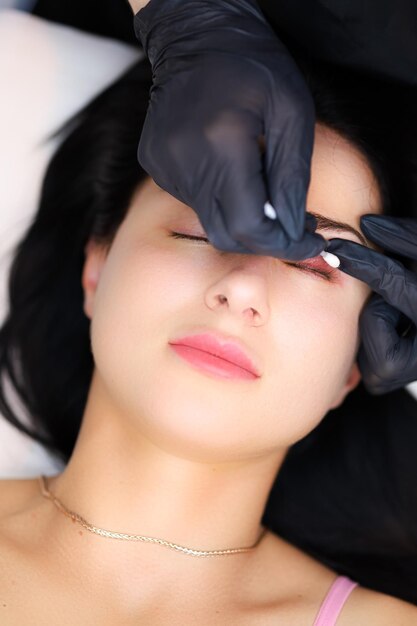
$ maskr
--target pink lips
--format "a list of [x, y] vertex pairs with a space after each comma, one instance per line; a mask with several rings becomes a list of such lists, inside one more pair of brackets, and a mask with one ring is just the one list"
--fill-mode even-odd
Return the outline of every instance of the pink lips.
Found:
[[182, 357], [196, 365], [210, 370], [210, 372], [225, 378], [242, 378], [251, 379], [260, 377], [259, 371], [251, 359], [238, 344], [238, 341], [224, 338], [213, 333], [203, 333], [190, 336], [186, 336], [174, 339], [169, 342], [175, 351]]

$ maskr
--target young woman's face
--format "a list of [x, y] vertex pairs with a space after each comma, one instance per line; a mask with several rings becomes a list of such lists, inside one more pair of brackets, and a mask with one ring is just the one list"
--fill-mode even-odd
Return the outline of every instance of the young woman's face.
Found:
[[[355, 359], [359, 344], [358, 319], [371, 290], [364, 283], [328, 266], [320, 256], [300, 262], [301, 268], [275, 257], [225, 253], [204, 242], [175, 238], [172, 232], [201, 237], [206, 235], [195, 212], [164, 191], [148, 178], [137, 190], [127, 214], [107, 255], [95, 245], [89, 245], [82, 279], [85, 293], [84, 312], [92, 319], [91, 339], [96, 371], [106, 390], [106, 402], [116, 416], [126, 420], [158, 445], [191, 458], [218, 461], [240, 460], [286, 448], [311, 431], [330, 409], [338, 405], [360, 379]], [[380, 199], [375, 180], [362, 155], [339, 135], [317, 124], [307, 210], [349, 224], [359, 230], [359, 218], [363, 213], [380, 212]], [[262, 376], [251, 379], [221, 379], [199, 369], [182, 359], [169, 344], [175, 337], [212, 330], [237, 337], [244, 343], [258, 366]], [[340, 237], [360, 242], [355, 233], [332, 230], [320, 231], [325, 238]]]

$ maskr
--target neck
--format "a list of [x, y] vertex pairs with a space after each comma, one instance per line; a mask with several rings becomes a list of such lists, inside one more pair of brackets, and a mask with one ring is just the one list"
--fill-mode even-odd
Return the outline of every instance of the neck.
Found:
[[[198, 550], [215, 550], [245, 547], [254, 545], [263, 531], [261, 522], [267, 498], [284, 455], [253, 458], [249, 460], [217, 463], [183, 457], [155, 443], [138, 430], [126, 426], [127, 420], [112, 410], [99, 380], [95, 377], [92, 384], [79, 436], [69, 463], [61, 474], [48, 480], [49, 489], [67, 508], [81, 516], [92, 525], [114, 532], [149, 536]], [[135, 603], [138, 591], [148, 587], [150, 597], [164, 587], [183, 595], [189, 585], [202, 590], [229, 584], [243, 564], [253, 562], [262, 543], [251, 552], [207, 558], [192, 557], [153, 543], [122, 541], [93, 534], [72, 523], [49, 502], [45, 501], [44, 507], [48, 507], [48, 537], [53, 536], [59, 545], [65, 544], [94, 574], [112, 581], [113, 592], [119, 591], [126, 603], [126, 593]]]

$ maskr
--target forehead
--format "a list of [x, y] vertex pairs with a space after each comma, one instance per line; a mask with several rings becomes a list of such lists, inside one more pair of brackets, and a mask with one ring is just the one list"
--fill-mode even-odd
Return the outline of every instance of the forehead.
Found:
[[381, 213], [381, 200], [378, 185], [374, 175], [364, 155], [354, 146], [339, 134], [327, 127], [317, 123], [315, 130], [315, 138], [311, 166], [311, 175], [310, 184], [307, 196], [307, 210], [319, 213], [336, 220], [348, 223], [360, 229], [360, 216], [366, 213]]

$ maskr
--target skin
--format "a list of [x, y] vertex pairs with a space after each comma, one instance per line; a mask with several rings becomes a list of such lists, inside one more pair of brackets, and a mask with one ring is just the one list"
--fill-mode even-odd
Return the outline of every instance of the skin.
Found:
[[149, 2], [149, 0], [129, 0], [129, 4], [131, 7], [134, 14], [135, 14], [141, 9], [145, 7]]
[[[91, 347], [96, 365], [76, 447], [64, 472], [50, 479], [50, 489], [66, 506], [99, 527], [127, 533], [138, 533], [205, 550], [253, 545], [261, 531], [260, 521], [271, 486], [290, 446], [311, 431], [331, 408], [337, 407], [361, 379], [354, 357], [359, 344], [358, 317], [371, 291], [366, 284], [336, 270], [333, 282], [272, 257], [223, 253], [207, 243], [173, 239], [170, 231], [205, 236], [196, 213], [147, 179], [139, 188], [109, 250], [89, 241], [82, 277], [85, 315], [91, 320]], [[39, 579], [39, 594], [27, 601], [38, 616], [45, 613], [45, 588], [49, 589], [59, 615], [77, 615], [77, 623], [114, 624], [123, 617], [126, 624], [135, 624], [140, 614], [142, 624], [273, 624], [278, 616], [287, 624], [312, 623], [322, 600], [336, 574], [268, 531], [254, 552], [209, 559], [193, 558], [153, 544], [105, 539], [89, 533], [57, 511], [50, 501], [41, 498], [36, 480], [26, 480], [20, 490], [3, 488], [0, 563], [7, 559], [8, 577], [4, 595], [17, 607], [18, 589], [9, 581], [26, 576], [29, 588]], [[361, 214], [380, 211], [380, 199], [374, 178], [361, 153], [334, 132], [317, 125], [307, 208], [358, 227]], [[263, 376], [255, 380], [220, 380], [197, 370], [177, 357], [167, 343], [173, 336], [204, 326], [237, 336], [256, 354]], [[405, 625], [413, 607], [395, 598], [360, 588], [351, 594], [340, 622], [341, 626], [357, 625], [366, 613], [368, 624], [392, 624], [393, 615], [403, 615]], [[326, 232], [322, 235], [357, 239], [351, 234]]]

